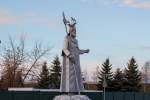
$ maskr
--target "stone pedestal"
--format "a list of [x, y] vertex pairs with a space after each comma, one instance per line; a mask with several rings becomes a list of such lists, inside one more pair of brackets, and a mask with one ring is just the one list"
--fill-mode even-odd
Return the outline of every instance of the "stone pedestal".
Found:
[[85, 95], [58, 95], [60, 96], [56, 96], [53, 100], [92, 100], [89, 98]]

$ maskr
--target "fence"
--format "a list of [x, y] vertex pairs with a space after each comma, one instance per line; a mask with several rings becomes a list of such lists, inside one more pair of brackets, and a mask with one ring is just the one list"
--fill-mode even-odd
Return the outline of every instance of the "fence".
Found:
[[[4, 92], [0, 92], [0, 100], [53, 100], [53, 99], [56, 95], [60, 95], [62, 93], [56, 92], [49, 92], [33, 91], [2, 91]], [[146, 93], [134, 92], [106, 92], [106, 100], [150, 100], [150, 93]], [[84, 93], [80, 93], [86, 95], [93, 100], [103, 100], [103, 93], [101, 92], [82, 92]]]

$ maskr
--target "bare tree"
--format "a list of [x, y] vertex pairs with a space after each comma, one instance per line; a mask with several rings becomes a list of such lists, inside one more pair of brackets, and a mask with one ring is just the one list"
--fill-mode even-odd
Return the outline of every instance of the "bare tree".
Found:
[[99, 66], [97, 66], [95, 72], [93, 72], [92, 78], [93, 82], [98, 83], [98, 79], [99, 69], [100, 71]]
[[144, 66], [142, 68], [142, 79], [145, 84], [144, 87], [144, 92], [146, 92], [146, 84], [147, 84], [149, 80], [149, 77], [150, 73], [149, 75], [150, 71], [150, 62], [148, 61], [146, 62], [145, 62]]
[[16, 74], [19, 69], [21, 65], [24, 61], [25, 60], [24, 43], [24, 39], [22, 39], [20, 40], [20, 44], [18, 45], [15, 44], [11, 38], [10, 36], [9, 38], [9, 45], [8, 43], [6, 47], [5, 45], [3, 51], [4, 49], [4, 51], [2, 55], [1, 54], [2, 58], [2, 62], [1, 64], [3, 68], [2, 79], [3, 77], [3, 82], [5, 86], [6, 87], [10, 87], [15, 86], [15, 80]]
[[88, 80], [88, 76], [87, 69], [85, 69], [82, 73], [82, 79], [85, 84]]
[[[37, 70], [40, 63], [40, 60], [48, 54], [51, 49], [49, 48], [43, 49], [43, 48], [41, 43], [35, 43], [35, 44], [34, 48], [30, 51], [27, 51], [25, 48], [25, 39], [23, 38], [20, 39], [19, 45], [18, 45], [13, 41], [11, 37], [9, 37], [9, 43], [2, 47], [4, 48], [2, 52], [1, 59], [1, 67], [2, 71], [1, 76], [1, 80], [2, 84], [0, 85], [5, 85], [3, 86], [7, 88], [10, 87], [23, 86], [23, 84], [28, 76], [32, 77], [34, 76], [38, 76], [37, 73], [36, 71], [35, 73], [35, 69]], [[17, 76], [20, 75], [19, 77]]]
[[23, 83], [24, 82], [28, 75], [34, 77], [35, 75], [38, 79], [38, 75], [40, 75], [35, 73], [37, 73], [36, 70], [37, 72], [36, 68], [37, 70], [39, 65], [40, 67], [40, 65], [39, 61], [45, 56], [48, 54], [51, 49], [50, 48], [42, 49], [42, 47], [41, 43], [37, 44], [39, 43], [35, 43], [35, 45], [33, 49], [29, 55], [28, 53], [28, 58], [30, 59], [28, 59], [30, 63], [29, 62], [28, 66], [26, 66], [27, 69], [23, 79]]

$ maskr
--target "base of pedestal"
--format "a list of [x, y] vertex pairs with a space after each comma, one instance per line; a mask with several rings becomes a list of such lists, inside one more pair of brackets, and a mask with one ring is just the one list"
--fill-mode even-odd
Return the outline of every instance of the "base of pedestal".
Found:
[[89, 98], [85, 95], [60, 95], [56, 96], [53, 100], [92, 100]]

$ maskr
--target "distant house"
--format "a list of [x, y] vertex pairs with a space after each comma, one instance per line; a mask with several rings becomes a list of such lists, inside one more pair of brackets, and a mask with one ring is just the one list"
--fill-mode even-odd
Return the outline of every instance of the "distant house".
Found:
[[150, 82], [147, 83], [143, 82], [142, 83], [141, 91], [146, 92], [150, 92]]
[[84, 82], [84, 86], [85, 90], [98, 90], [98, 83], [96, 82]]

